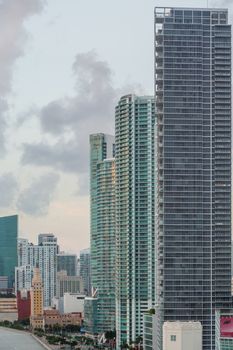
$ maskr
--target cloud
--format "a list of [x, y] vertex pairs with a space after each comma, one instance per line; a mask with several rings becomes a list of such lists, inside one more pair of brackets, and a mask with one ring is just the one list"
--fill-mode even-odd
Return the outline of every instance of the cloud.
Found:
[[86, 53], [81, 53], [76, 56], [73, 66], [73, 72], [76, 82], [76, 95], [72, 98], [67, 97], [59, 100], [53, 101], [43, 108], [42, 109], [39, 116], [43, 131], [57, 135], [61, 134], [65, 131], [70, 129], [74, 131], [78, 134], [80, 133], [80, 127], [87, 124], [91, 129], [91, 125], [96, 127], [99, 123], [106, 123], [105, 127], [109, 129], [113, 129], [113, 105], [117, 97], [117, 92], [112, 83], [112, 72], [107, 62], [100, 60], [94, 50]]
[[0, 137], [1, 141], [0, 144], [1, 154], [4, 150], [5, 136], [5, 130], [7, 126], [6, 122], [8, 106], [6, 100], [7, 94], [11, 91], [13, 68], [15, 61], [24, 53], [23, 49], [27, 38], [27, 33], [24, 27], [25, 21], [31, 16], [41, 11], [44, 5], [44, 0], [2, 0], [0, 3], [0, 76], [0, 122], [1, 126]]
[[10, 173], [7, 173], [0, 176], [0, 207], [2, 208], [6, 208], [10, 206], [13, 202], [15, 198], [18, 188], [18, 184], [15, 177]]
[[40, 166], [45, 167], [52, 167], [56, 169], [64, 172], [77, 173], [81, 173], [86, 170], [86, 166], [88, 158], [87, 147], [83, 149], [76, 139], [68, 142], [60, 141], [56, 142], [53, 146], [46, 143], [41, 142], [36, 144], [24, 144], [24, 152], [22, 158], [22, 164], [24, 165], [28, 164]]
[[89, 173], [82, 173], [84, 174], [80, 174], [78, 178], [78, 188], [77, 195], [80, 196], [87, 196], [89, 193], [89, 181], [90, 181], [89, 177]]
[[[79, 174], [87, 173], [89, 160], [89, 134], [99, 132], [114, 133], [114, 114], [115, 106], [119, 97], [124, 93], [134, 92], [135, 88], [138, 90], [139, 86], [128, 85], [127, 88], [119, 89], [115, 88], [113, 82], [113, 73], [107, 62], [100, 59], [94, 50], [84, 53], [79, 53], [76, 57], [72, 67], [75, 80], [75, 93], [73, 97], [65, 97], [51, 102], [42, 108], [37, 115], [39, 119], [43, 134], [58, 140], [52, 145], [46, 140], [34, 144], [24, 143], [23, 148], [22, 163], [25, 165], [49, 166], [54, 169]], [[69, 135], [68, 141], [64, 135]]]
[[53, 198], [59, 179], [59, 175], [53, 172], [44, 175], [32, 182], [30, 186], [23, 191], [19, 196], [17, 203], [17, 208], [26, 214], [34, 216], [39, 216], [46, 215], [48, 211], [50, 203]]

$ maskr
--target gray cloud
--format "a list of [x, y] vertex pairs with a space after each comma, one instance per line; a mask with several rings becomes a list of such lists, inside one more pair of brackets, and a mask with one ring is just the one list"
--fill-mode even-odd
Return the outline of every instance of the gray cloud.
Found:
[[30, 186], [23, 191], [19, 196], [17, 203], [17, 208], [26, 214], [36, 216], [46, 215], [48, 211], [49, 206], [55, 192], [59, 179], [59, 175], [54, 173], [49, 173], [44, 175], [32, 182]]
[[61, 140], [52, 146], [46, 143], [41, 142], [36, 144], [24, 144], [24, 152], [22, 158], [22, 164], [28, 164], [47, 167], [52, 167], [58, 170], [65, 172], [77, 173], [81, 173], [85, 171], [88, 159], [87, 146], [83, 149], [76, 140], [65, 142]]
[[50, 103], [42, 109], [40, 115], [39, 115], [43, 131], [56, 135], [61, 134], [65, 131], [71, 129], [78, 134], [80, 133], [80, 126], [88, 124], [90, 128], [94, 123], [95, 127], [100, 122], [106, 123], [105, 128], [111, 129], [113, 126], [113, 119], [111, 118], [113, 115], [113, 111], [112, 107], [117, 96], [117, 92], [114, 88], [112, 82], [112, 72], [107, 62], [99, 60], [99, 59], [94, 51], [90, 51], [90, 52], [78, 54], [73, 65], [73, 71], [76, 82], [76, 95], [72, 98], [67, 97]]
[[77, 195], [80, 196], [84, 196], [88, 195], [89, 191], [89, 173], [82, 173], [84, 174], [79, 174], [78, 181], [78, 188]]
[[0, 3], [0, 76], [0, 122], [1, 126], [0, 135], [0, 154], [2, 155], [5, 151], [4, 147], [5, 139], [5, 130], [7, 126], [6, 122], [8, 106], [6, 100], [7, 95], [11, 90], [13, 70], [13, 66], [18, 57], [23, 56], [23, 48], [27, 38], [27, 33], [24, 27], [24, 23], [27, 19], [29, 17], [41, 11], [44, 4], [44, 0], [1, 0]]
[[[59, 139], [57, 143], [52, 146], [46, 142], [31, 144], [24, 143], [23, 147], [22, 164], [27, 164], [41, 166], [47, 166], [67, 172], [79, 174], [87, 173], [89, 154], [89, 134], [99, 132], [113, 133], [114, 129], [114, 108], [119, 97], [124, 93], [134, 92], [135, 86], [130, 85], [126, 88], [120, 89], [115, 88], [112, 81], [113, 74], [107, 62], [100, 60], [94, 50], [89, 52], [78, 54], [72, 67], [75, 79], [75, 96], [56, 100], [43, 107], [38, 115], [43, 133], [46, 133]], [[72, 136], [67, 143], [65, 136], [67, 132]], [[137, 91], [140, 86], [136, 86]]]
[[10, 173], [7, 173], [0, 176], [0, 207], [3, 208], [9, 207], [13, 202], [15, 198], [18, 188], [18, 184], [14, 176]]

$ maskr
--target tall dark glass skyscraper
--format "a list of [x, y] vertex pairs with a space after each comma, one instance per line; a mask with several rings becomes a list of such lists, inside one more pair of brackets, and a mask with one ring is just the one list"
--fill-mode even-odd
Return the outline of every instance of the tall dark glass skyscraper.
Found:
[[0, 217], [0, 276], [8, 277], [8, 288], [13, 288], [15, 273], [15, 268], [17, 265], [17, 250], [18, 228], [18, 215], [13, 215], [15, 216]]
[[232, 307], [231, 288], [231, 27], [228, 23], [228, 10], [214, 9], [169, 8], [155, 8], [155, 47], [156, 101], [158, 120], [158, 230], [157, 238], [158, 278], [158, 300], [161, 311], [161, 320], [199, 320], [203, 326], [203, 350], [214, 350], [215, 309], [228, 309]]

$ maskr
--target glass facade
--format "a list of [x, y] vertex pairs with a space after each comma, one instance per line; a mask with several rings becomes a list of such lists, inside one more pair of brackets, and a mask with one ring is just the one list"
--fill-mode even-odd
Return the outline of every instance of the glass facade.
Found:
[[98, 304], [98, 311], [97, 315], [98, 319], [98, 333], [100, 333], [115, 329], [115, 159], [107, 159], [97, 164], [97, 229], [98, 239], [97, 243], [98, 257], [98, 289], [97, 293], [98, 299], [97, 306]]
[[220, 339], [220, 350], [232, 350], [233, 348], [233, 338], [224, 338]]
[[158, 201], [159, 205], [157, 222], [158, 234], [157, 238], [158, 250], [158, 301], [161, 308], [161, 320], [199, 320], [203, 326], [203, 350], [215, 349], [215, 322], [214, 313], [217, 308], [228, 309], [232, 307], [231, 288], [231, 27], [228, 23], [228, 14], [226, 10], [167, 8], [155, 8], [155, 56], [156, 104], [158, 116]]
[[66, 271], [68, 276], [76, 276], [77, 274], [77, 255], [73, 254], [64, 254], [62, 253], [57, 255], [57, 272], [64, 270]]
[[98, 333], [97, 324], [98, 324], [97, 317], [97, 298], [86, 297], [84, 301], [84, 330], [92, 334], [96, 334]]
[[91, 295], [91, 281], [90, 262], [90, 249], [84, 249], [80, 251], [80, 276], [82, 277], [83, 283], [84, 293], [89, 296]]
[[17, 250], [18, 228], [18, 215], [13, 215], [15, 216], [0, 217], [0, 276], [8, 276], [8, 288], [13, 288], [14, 281], [15, 275], [15, 268], [17, 265]]
[[155, 266], [154, 219], [154, 196], [155, 192], [154, 175], [155, 154], [154, 149], [154, 135], [155, 125], [154, 98], [150, 96], [142, 96], [126, 95], [121, 98], [116, 108], [115, 120], [116, 140], [115, 158], [116, 162], [116, 315], [117, 349], [125, 342], [130, 343], [143, 333], [143, 313], [155, 304], [155, 275], [154, 270]]
[[97, 226], [97, 163], [105, 159], [114, 157], [114, 137], [110, 135], [100, 133], [90, 135], [90, 201], [91, 223], [91, 278], [91, 284], [92, 288], [97, 289], [98, 287], [98, 254], [97, 245], [98, 241]]
[[113, 136], [102, 134], [90, 135], [91, 175], [91, 281], [97, 301], [97, 315], [95, 316], [97, 321], [97, 332], [101, 333], [115, 329], [115, 170], [114, 149], [115, 149]]

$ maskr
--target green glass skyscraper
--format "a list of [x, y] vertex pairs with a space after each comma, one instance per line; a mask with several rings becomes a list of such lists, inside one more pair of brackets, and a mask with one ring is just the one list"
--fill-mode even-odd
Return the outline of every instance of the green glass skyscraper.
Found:
[[15, 216], [0, 217], [0, 276], [4, 276], [8, 278], [8, 288], [13, 288], [15, 272], [15, 268], [17, 265], [17, 249], [18, 227], [18, 215], [13, 215]]
[[98, 289], [97, 293], [98, 299], [97, 306], [98, 304], [97, 325], [99, 333], [115, 329], [115, 251], [115, 159], [107, 159], [97, 164], [97, 225], [98, 239], [97, 243], [98, 257]]
[[114, 148], [114, 137], [109, 135], [101, 134], [95, 134], [90, 136], [90, 159], [91, 191], [90, 195], [91, 199], [91, 284], [96, 297], [98, 298], [97, 305], [97, 324], [98, 334], [115, 328], [115, 175]]
[[155, 215], [155, 143], [155, 121], [154, 98], [150, 96], [144, 96], [126, 95], [121, 98], [116, 108], [116, 116], [115, 120], [116, 134], [115, 156], [116, 162], [116, 283], [116, 315], [117, 349], [125, 342], [130, 343], [143, 333], [143, 313], [155, 305], [155, 235], [154, 231]]

